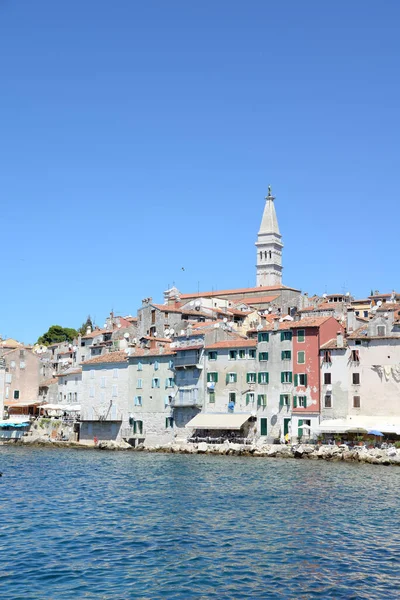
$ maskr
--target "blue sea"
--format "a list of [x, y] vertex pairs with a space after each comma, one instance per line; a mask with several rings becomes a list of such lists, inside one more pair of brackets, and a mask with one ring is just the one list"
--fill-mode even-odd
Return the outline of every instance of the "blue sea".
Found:
[[400, 598], [400, 468], [366, 465], [243, 457], [152, 454], [1, 446], [0, 451], [0, 560], [0, 599], [97, 599], [315, 599], [390, 599]]

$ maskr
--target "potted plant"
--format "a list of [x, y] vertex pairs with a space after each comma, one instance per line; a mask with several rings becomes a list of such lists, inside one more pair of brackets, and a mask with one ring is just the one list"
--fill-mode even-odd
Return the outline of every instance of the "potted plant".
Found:
[[355, 436], [357, 437], [355, 438], [359, 446], [362, 446], [363, 444], [363, 436], [361, 435], [357, 435], [359, 436]]
[[320, 433], [317, 437], [317, 443], [318, 445], [322, 445], [323, 441], [323, 435], [321, 434]]
[[336, 444], [338, 447], [341, 443], [341, 436], [337, 434], [335, 436], [334, 434], [334, 439], [336, 443]]
[[367, 438], [366, 443], [368, 448], [372, 449], [373, 448], [374, 448], [375, 441], [374, 438]]

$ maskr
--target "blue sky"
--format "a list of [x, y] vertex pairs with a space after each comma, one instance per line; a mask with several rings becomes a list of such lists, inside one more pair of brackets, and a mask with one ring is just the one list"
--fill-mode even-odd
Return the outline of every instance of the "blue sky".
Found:
[[248, 4], [237, 0], [190, 2], [181, 0], [107, 1], [0, 0], [0, 176], [2, 268], [0, 310], [0, 334], [32, 342], [53, 323], [78, 328], [89, 312], [101, 326], [112, 307], [118, 313], [134, 315], [144, 296], [162, 301], [162, 291], [174, 282], [184, 292], [255, 285], [256, 238], [268, 185], [272, 185], [284, 245], [284, 283], [312, 293], [349, 291], [357, 296], [400, 288], [398, 277], [399, 185], [399, 2], [360, 0], [331, 2], [254, 0]]

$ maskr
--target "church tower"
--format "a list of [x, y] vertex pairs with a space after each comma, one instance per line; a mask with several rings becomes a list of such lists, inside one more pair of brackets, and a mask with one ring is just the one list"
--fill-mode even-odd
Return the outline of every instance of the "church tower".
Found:
[[266, 202], [256, 244], [257, 250], [256, 277], [256, 286], [280, 286], [282, 283], [282, 250], [283, 246], [279, 229], [274, 203], [275, 198], [271, 192], [271, 186], [268, 187], [268, 196], [265, 198]]

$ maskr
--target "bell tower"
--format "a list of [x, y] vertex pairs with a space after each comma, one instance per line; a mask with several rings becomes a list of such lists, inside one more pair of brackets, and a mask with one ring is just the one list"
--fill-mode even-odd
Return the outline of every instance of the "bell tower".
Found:
[[257, 249], [256, 276], [256, 286], [278, 286], [282, 284], [282, 252], [283, 244], [281, 240], [282, 237], [280, 233], [274, 203], [275, 197], [272, 195], [271, 186], [268, 186], [268, 194], [267, 196], [260, 228], [255, 245]]

